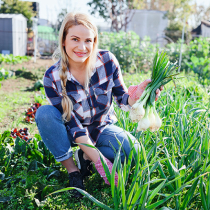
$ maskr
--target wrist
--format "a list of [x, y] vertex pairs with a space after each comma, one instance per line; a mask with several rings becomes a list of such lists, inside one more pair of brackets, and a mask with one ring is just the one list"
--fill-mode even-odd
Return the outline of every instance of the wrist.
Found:
[[128, 103], [130, 106], [134, 106], [132, 105], [135, 104], [138, 99], [137, 100], [133, 99], [129, 96], [128, 99]]

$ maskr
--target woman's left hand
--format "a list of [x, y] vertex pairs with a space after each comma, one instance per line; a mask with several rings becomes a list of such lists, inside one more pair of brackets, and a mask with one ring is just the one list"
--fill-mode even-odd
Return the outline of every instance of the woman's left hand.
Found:
[[[128, 89], [128, 93], [131, 99], [135, 101], [137, 101], [139, 99], [146, 87], [151, 81], [151, 79], [148, 79], [138, 85], [132, 86], [131, 85]], [[156, 91], [156, 96], [155, 101], [157, 101], [157, 100], [160, 95], [160, 93], [164, 88], [162, 85], [159, 90], [158, 88]]]

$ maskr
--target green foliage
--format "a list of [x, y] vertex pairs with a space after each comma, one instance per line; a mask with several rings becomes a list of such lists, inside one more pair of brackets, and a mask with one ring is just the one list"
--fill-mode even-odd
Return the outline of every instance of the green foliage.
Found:
[[2, 3], [0, 9], [0, 13], [7, 14], [21, 14], [27, 18], [27, 25], [29, 28], [32, 27], [32, 19], [30, 19], [36, 15], [33, 11], [32, 4], [32, 2], [25, 2], [17, 0], [2, 0]]
[[0, 183], [1, 189], [11, 189], [8, 196], [8, 191], [1, 190], [1, 198], [8, 198], [1, 205], [1, 209], [4, 204], [7, 205], [12, 206], [12, 209], [16, 209], [19, 205], [25, 208], [36, 206], [36, 204], [40, 199], [45, 200], [45, 195], [57, 189], [61, 188], [58, 183], [58, 179], [63, 179], [63, 171], [59, 172], [61, 166], [56, 163], [53, 156], [41, 140], [40, 136], [36, 134], [35, 137], [27, 142], [23, 140], [18, 137], [15, 139], [11, 139], [9, 131], [5, 131], [0, 137], [0, 168], [1, 174], [3, 178]]
[[[106, 209], [199, 209], [209, 209], [210, 205], [209, 198], [210, 171], [209, 160], [209, 147], [210, 143], [209, 124], [209, 96], [205, 89], [196, 81], [196, 77], [192, 73], [176, 83], [176, 89], [172, 84], [168, 84], [163, 91], [160, 98], [156, 103], [156, 107], [163, 121], [162, 126], [158, 132], [154, 133], [149, 131], [136, 133], [137, 124], [130, 121], [129, 114], [115, 107], [115, 111], [118, 118], [118, 125], [133, 134], [139, 141], [141, 145], [138, 155], [133, 151], [125, 163], [122, 166], [119, 161], [119, 153], [117, 154], [113, 169], [109, 179], [111, 183], [111, 187], [104, 185], [100, 176], [97, 173], [85, 180], [87, 192], [83, 191], [86, 197], [79, 201], [71, 198], [68, 191], [63, 191], [71, 189], [66, 187], [68, 186], [67, 173], [61, 165], [55, 162], [54, 158], [41, 140], [40, 136], [36, 134], [34, 138], [27, 142], [20, 139], [11, 139], [9, 130], [0, 135], [0, 191], [1, 195], [0, 200], [0, 209], [36, 208], [47, 209], [95, 209], [99, 208]], [[131, 75], [128, 74], [124, 79], [126, 84], [138, 83], [148, 77], [148, 75], [139, 74]], [[119, 180], [118, 187], [115, 187], [113, 180], [114, 170], [118, 170]], [[48, 195], [58, 190], [63, 193]], [[132, 156], [135, 164], [131, 164]]]
[[6, 70], [4, 68], [0, 68], [0, 81], [1, 81], [5, 79], [12, 77], [14, 74], [12, 71]]
[[20, 63], [31, 60], [31, 57], [27, 56], [14, 56], [13, 54], [7, 55], [0, 54], [0, 64], [6, 63], [9, 64], [15, 64]]
[[[188, 45], [184, 44], [183, 43], [182, 50], [182, 56], [181, 71], [189, 72], [192, 71], [197, 75], [199, 82], [203, 85], [209, 85], [210, 73], [210, 62], [209, 58], [210, 54], [210, 39], [201, 37], [191, 41]], [[177, 60], [179, 60], [180, 50], [181, 44], [181, 40], [180, 40], [176, 43], [172, 43], [167, 45], [166, 48], [167, 51], [170, 55], [170, 57], [172, 61]]]
[[[151, 44], [151, 41], [149, 37], [145, 37], [144, 40], [140, 40], [138, 36], [135, 32], [130, 32], [126, 33], [122, 31], [118, 33], [110, 32], [106, 32], [100, 33], [99, 38], [99, 48], [109, 50], [115, 55], [118, 60], [121, 67], [123, 73], [131, 73], [143, 71], [146, 72], [151, 70], [152, 62], [156, 52], [159, 47], [157, 44]], [[197, 75], [199, 82], [203, 85], [210, 85], [210, 62], [209, 58], [210, 54], [210, 39], [201, 37], [193, 40], [188, 44], [182, 44], [182, 54], [181, 71], [189, 72], [192, 71]], [[181, 38], [175, 43], [170, 43], [165, 46], [165, 50], [169, 56], [171, 62], [179, 61], [181, 45]]]
[[91, 10], [90, 9], [91, 14], [95, 15], [100, 16], [106, 20], [110, 20], [111, 24], [111, 30], [114, 31], [119, 32], [120, 30], [124, 30], [126, 31], [129, 22], [130, 22], [132, 18], [134, 13], [133, 8], [134, 10], [134, 5], [133, 0], [114, 0], [110, 1], [104, 0], [91, 0], [86, 4], [90, 6]]
[[[101, 177], [97, 173], [85, 179], [86, 192], [82, 192], [88, 197], [78, 201], [72, 198], [68, 191], [51, 195], [54, 191], [63, 190], [68, 186], [67, 172], [54, 158], [42, 141], [40, 135], [37, 134], [27, 142], [19, 138], [14, 139], [10, 138], [10, 131], [6, 131], [0, 134], [0, 209], [112, 209], [210, 209], [210, 181], [209, 150], [210, 140], [209, 127], [210, 129], [209, 95], [206, 89], [201, 86], [197, 80], [197, 73], [191, 70], [191, 62], [195, 65], [203, 65], [202, 58], [209, 57], [209, 49], [205, 41], [193, 41], [190, 46], [184, 45], [183, 52], [182, 74], [183, 78], [176, 82], [176, 88], [170, 82], [162, 92], [160, 98], [156, 103], [156, 107], [163, 122], [159, 131], [155, 133], [149, 131], [143, 132], [136, 132], [137, 124], [130, 121], [128, 112], [124, 112], [115, 106], [115, 112], [118, 119], [117, 125], [132, 133], [140, 143], [140, 151], [138, 155], [133, 151], [127, 161], [121, 166], [119, 159], [119, 152], [116, 156], [113, 171], [110, 176], [111, 187], [104, 184]], [[128, 73], [124, 75], [124, 80], [127, 86], [137, 84], [150, 77], [150, 73], [132, 74]], [[141, 59], [145, 58], [152, 63], [153, 53], [157, 52], [154, 46], [145, 41], [138, 50], [143, 52]], [[171, 53], [173, 63], [179, 56], [179, 45], [173, 44], [171, 48], [177, 48], [177, 54], [168, 48]], [[116, 169], [119, 175], [119, 182], [118, 187], [114, 187], [113, 176]], [[11, 96], [10, 104], [20, 103], [20, 97]], [[2, 109], [2, 114], [8, 107], [8, 96], [3, 95], [5, 105]], [[44, 89], [40, 88], [40, 94], [35, 100], [44, 100]], [[104, 44], [104, 49], [108, 44], [108, 38]], [[135, 48], [131, 41], [127, 43]], [[132, 155], [135, 164], [131, 164]], [[21, 93], [23, 97], [26, 93]], [[189, 64], [185, 65], [187, 60]]]
[[128, 32], [128, 33], [120, 31], [119, 33], [111, 32], [104, 32], [100, 34], [99, 39], [99, 48], [101, 49], [105, 49], [110, 51], [115, 55], [118, 60], [121, 67], [123, 73], [126, 72], [133, 72], [146, 69], [146, 71], [150, 68], [150, 64], [152, 64], [152, 58], [156, 51], [157, 45], [152, 45], [150, 42], [150, 38], [146, 37], [145, 38], [144, 40], [140, 42], [140, 39], [138, 35], [134, 32]]
[[45, 94], [44, 87], [40, 87], [40, 91], [38, 95], [37, 93], [34, 97], [35, 103], [39, 103], [43, 105], [46, 104], [46, 98]]
[[34, 85], [33, 89], [36, 90], [41, 90], [39, 89], [45, 87], [43, 85], [43, 81], [41, 80], [37, 80]]
[[106, 5], [105, 3], [104, 5], [104, 1], [93, 0], [87, 3], [90, 7], [92, 7], [91, 13], [92, 15], [97, 13], [98, 12], [100, 16], [106, 20], [110, 18], [110, 17], [107, 10]]
[[[74, 209], [91, 209], [96, 206], [84, 198], [82, 204], [78, 200], [71, 197], [69, 191], [60, 195], [46, 196], [55, 191], [64, 188], [68, 186], [68, 174], [61, 164], [55, 161], [54, 157], [42, 141], [40, 135], [36, 134], [33, 139], [29, 139], [27, 142], [19, 138], [13, 139], [10, 136], [10, 131], [6, 131], [0, 135], [0, 205], [0, 209]], [[91, 183], [87, 182], [86, 187], [99, 199], [103, 198], [104, 203], [109, 197], [109, 187], [104, 188], [101, 184], [101, 178], [95, 174], [89, 179], [92, 179]], [[92, 184], [94, 178], [94, 184], [95, 190]]]
[[[160, 130], [155, 133], [149, 131], [136, 133], [136, 125], [129, 120], [129, 114], [118, 109], [115, 110], [119, 120], [118, 125], [128, 130], [139, 139], [140, 145], [138, 155], [131, 142], [129, 143], [133, 149], [124, 165], [120, 163], [120, 152], [117, 153], [113, 166], [113, 170], [110, 174], [104, 161], [104, 168], [111, 186], [111, 194], [112, 198], [110, 205], [93, 197], [87, 192], [77, 189], [93, 202], [103, 209], [183, 209], [210, 209], [209, 195], [210, 197], [209, 186], [210, 172], [209, 151], [210, 147], [209, 118], [210, 115], [208, 102], [209, 98], [205, 91], [197, 92], [195, 87], [198, 86], [202, 89], [196, 82], [186, 86], [187, 82], [187, 78], [177, 84], [175, 90], [171, 85], [167, 90], [162, 93], [161, 99], [158, 100], [157, 107], [163, 120], [163, 124]], [[116, 188], [114, 182], [115, 176], [115, 169], [118, 173], [118, 185]], [[53, 192], [55, 193], [73, 189], [74, 188], [68, 188]], [[203, 96], [208, 97], [208, 100], [203, 103]], [[135, 163], [132, 167], [132, 158]]]
[[[165, 30], [165, 35], [170, 38], [175, 42], [176, 42], [182, 37], [182, 33], [183, 27], [181, 22], [172, 22]], [[184, 38], [186, 41], [186, 34], [183, 35], [185, 35]]]
[[205, 84], [209, 85], [210, 83], [210, 59], [208, 57], [206, 58], [203, 57], [199, 58], [195, 56], [191, 56], [190, 60], [191, 62], [186, 64], [191, 68], [189, 69], [193, 70], [198, 76], [198, 78], [201, 84], [205, 85]]

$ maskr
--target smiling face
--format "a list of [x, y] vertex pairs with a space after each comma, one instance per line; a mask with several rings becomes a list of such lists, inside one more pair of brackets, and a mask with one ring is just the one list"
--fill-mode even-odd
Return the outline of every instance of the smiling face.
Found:
[[65, 40], [63, 44], [64, 47], [65, 45], [65, 50], [68, 56], [69, 64], [82, 63], [84, 63], [89, 56], [91, 55], [93, 48], [94, 38], [94, 34], [92, 30], [82, 25], [77, 25], [69, 28]]

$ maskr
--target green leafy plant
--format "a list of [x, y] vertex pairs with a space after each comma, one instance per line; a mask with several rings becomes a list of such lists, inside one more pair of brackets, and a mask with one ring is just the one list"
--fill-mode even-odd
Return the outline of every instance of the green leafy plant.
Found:
[[4, 68], [0, 68], [0, 81], [1, 81], [5, 79], [12, 77], [14, 74], [12, 71], [6, 70]]
[[15, 64], [20, 63], [31, 60], [31, 57], [27, 56], [15, 56], [11, 54], [10, 55], [6, 55], [0, 54], [0, 64], [4, 63], [11, 64]]
[[198, 76], [199, 82], [203, 85], [209, 85], [210, 71], [209, 57], [210, 55], [210, 39], [208, 38], [201, 37], [193, 40], [188, 44], [184, 44], [182, 45], [181, 42], [182, 42], [180, 38], [177, 43], [173, 43], [166, 45], [166, 49], [167, 53], [169, 53], [171, 60], [179, 60], [181, 45], [183, 46], [182, 47], [182, 54], [181, 71], [184, 71], [188, 73], [192, 71]]
[[115, 55], [118, 60], [120, 65], [123, 72], [134, 72], [142, 70], [144, 71], [148, 71], [150, 63], [152, 63], [151, 54], [152, 52], [155, 56], [156, 48], [157, 46], [150, 43], [150, 39], [146, 36], [144, 40], [140, 40], [139, 36], [134, 32], [133, 31], [126, 33], [122, 31], [118, 32], [120, 33], [108, 32], [104, 32], [100, 33], [99, 38], [99, 48], [102, 49], [109, 50]]
[[[140, 154], [137, 155], [133, 150], [133, 163], [130, 167], [130, 171], [127, 179], [127, 171], [129, 167], [130, 156], [127, 160], [127, 162], [121, 165], [119, 157], [115, 170], [119, 171], [119, 183], [117, 189], [114, 185], [110, 186], [104, 184], [101, 177], [96, 173], [85, 180], [86, 191], [95, 199], [96, 203], [85, 197], [79, 201], [72, 198], [68, 191], [46, 196], [58, 190], [62, 190], [68, 186], [68, 175], [65, 169], [61, 164], [56, 162], [53, 156], [43, 142], [35, 127], [33, 133], [31, 130], [34, 125], [30, 125], [30, 132], [34, 135], [28, 142], [18, 139], [11, 139], [9, 130], [0, 134], [0, 209], [86, 209], [100, 209], [105, 206], [111, 209], [127, 209], [131, 208], [138, 209], [158, 209], [162, 210], [195, 209], [210, 209], [210, 204], [209, 200], [210, 193], [209, 186], [210, 182], [209, 171], [210, 173], [209, 149], [210, 125], [209, 98], [208, 89], [200, 85], [194, 72], [192, 71], [186, 75], [183, 71], [181, 74], [184, 78], [176, 82], [176, 90], [173, 84], [169, 83], [162, 92], [160, 97], [156, 103], [156, 108], [162, 119], [162, 125], [160, 129], [156, 134], [149, 131], [141, 132], [136, 131], [137, 124], [130, 121], [128, 112], [124, 112], [114, 104], [115, 112], [118, 119], [117, 125], [132, 133], [140, 143]], [[0, 95], [3, 99], [1, 109], [1, 118], [7, 114], [12, 112], [15, 117], [17, 114], [17, 110], [23, 110], [30, 105], [29, 99], [24, 99], [28, 94], [32, 95], [33, 92], [20, 91], [16, 92], [12, 95], [8, 94]], [[126, 85], [137, 84], [148, 78], [149, 74], [124, 74], [124, 80]], [[15, 126], [22, 120], [11, 117]], [[44, 90], [42, 87], [37, 94], [44, 97]], [[135, 194], [137, 201], [136, 206], [133, 205]], [[98, 207], [97, 201], [104, 205], [102, 207]], [[7, 123], [3, 118], [1, 124]], [[11, 106], [18, 103], [18, 107]], [[110, 182], [112, 178], [112, 174], [110, 174]], [[10, 111], [6, 110], [10, 106]]]
[[199, 58], [193, 55], [190, 59], [190, 63], [187, 63], [187, 64], [193, 72], [197, 74], [199, 82], [203, 85], [209, 85], [210, 83], [210, 61], [209, 57], [201, 57]]

